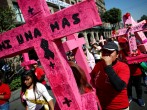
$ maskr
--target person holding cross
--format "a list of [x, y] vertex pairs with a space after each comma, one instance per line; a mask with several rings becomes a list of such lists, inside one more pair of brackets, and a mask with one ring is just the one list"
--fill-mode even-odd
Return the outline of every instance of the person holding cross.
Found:
[[118, 47], [113, 40], [112, 42], [107, 42], [102, 48], [102, 60], [97, 63], [91, 73], [90, 72], [91, 78], [91, 82], [92, 86], [96, 89], [96, 93], [99, 98], [100, 102], [101, 105], [103, 110], [129, 110], [129, 103], [127, 93], [127, 86], [130, 76], [130, 71], [128, 65], [124, 63], [117, 60], [118, 56]]
[[[132, 94], [132, 86], [134, 85], [136, 91], [137, 97], [137, 101], [140, 107], [141, 106], [145, 106], [145, 103], [142, 98], [142, 88], [141, 84], [142, 72], [140, 66], [140, 64], [139, 63], [136, 63], [132, 64], [128, 64], [130, 69], [130, 74], [131, 76], [129, 80], [128, 89], [127, 88], [128, 92], [128, 96], [129, 102], [130, 104], [133, 99]], [[121, 49], [119, 55], [119, 60], [123, 61], [123, 62], [127, 63], [126, 57], [129, 56], [130, 52], [129, 50], [129, 46], [128, 39], [125, 37], [119, 37], [118, 40], [119, 44]], [[140, 52], [141, 51], [137, 50], [138, 53], [136, 54], [140, 54]]]

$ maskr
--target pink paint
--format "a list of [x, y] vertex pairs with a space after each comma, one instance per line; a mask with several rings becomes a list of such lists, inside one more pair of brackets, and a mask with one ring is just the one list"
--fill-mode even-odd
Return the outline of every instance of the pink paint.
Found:
[[[61, 110], [81, 110], [85, 109], [85, 105], [89, 106], [86, 110], [97, 110], [95, 102], [95, 98], [89, 94], [84, 98], [80, 95], [74, 78], [71, 70], [65, 58], [65, 54], [62, 47], [61, 42], [60, 43], [62, 37], [70, 35], [76, 32], [81, 31], [94, 26], [102, 24], [99, 16], [98, 11], [95, 5], [95, 0], [87, 0], [62, 10], [56, 13], [51, 15], [45, 2], [45, 0], [18, 0], [19, 7], [20, 7], [25, 19], [26, 24], [11, 30], [0, 35], [0, 46], [1, 44], [0, 53], [0, 58], [4, 57], [13, 56], [21, 53], [26, 52], [31, 49], [35, 50], [40, 61], [45, 71], [47, 77], [50, 83], [52, 90]], [[30, 59], [26, 64], [27, 65], [31, 63]], [[88, 105], [89, 99], [91, 103]], [[65, 103], [70, 100], [70, 103]], [[61, 51], [58, 49], [61, 48]], [[91, 98], [86, 97], [91, 97]]]
[[128, 62], [128, 64], [140, 63], [144, 61], [147, 61], [147, 55], [145, 54], [140, 54], [140, 55], [133, 57], [126, 57], [126, 58]]
[[29, 58], [28, 53], [23, 53], [22, 55], [23, 57], [23, 61], [25, 61], [21, 63], [21, 66], [25, 67], [26, 70], [29, 70], [30, 69], [30, 65], [37, 63], [37, 61], [33, 60], [29, 60]]
[[100, 44], [101, 42], [103, 46], [104, 45], [106, 41], [106, 38], [105, 40], [101, 34], [101, 36], [99, 42]]

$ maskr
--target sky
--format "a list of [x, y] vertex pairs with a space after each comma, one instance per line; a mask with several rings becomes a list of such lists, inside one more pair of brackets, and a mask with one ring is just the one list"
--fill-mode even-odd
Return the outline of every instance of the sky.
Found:
[[122, 17], [125, 13], [129, 12], [134, 19], [136, 21], [140, 19], [142, 15], [147, 15], [147, 0], [104, 0], [105, 2], [105, 6], [107, 11], [108, 10], [112, 8], [119, 8], [122, 12]]

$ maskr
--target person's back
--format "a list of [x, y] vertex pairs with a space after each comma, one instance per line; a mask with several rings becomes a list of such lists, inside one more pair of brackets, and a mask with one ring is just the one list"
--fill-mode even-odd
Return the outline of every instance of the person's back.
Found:
[[45, 85], [46, 85], [45, 77], [45, 73], [43, 69], [44, 68], [39, 67], [38, 63], [36, 62], [32, 64], [32, 66], [34, 70], [34, 72], [38, 79], [38, 81]]
[[45, 85], [46, 83], [45, 78], [45, 74], [43, 69], [39, 67], [35, 68], [35, 74], [37, 77], [39, 81], [40, 82]]

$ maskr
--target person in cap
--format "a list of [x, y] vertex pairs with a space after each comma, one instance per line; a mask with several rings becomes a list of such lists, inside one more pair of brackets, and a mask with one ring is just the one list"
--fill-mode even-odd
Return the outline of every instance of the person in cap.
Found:
[[127, 86], [130, 76], [130, 71], [128, 65], [124, 63], [117, 60], [118, 56], [118, 47], [114, 41], [110, 41], [112, 42], [107, 42], [102, 48], [102, 60], [97, 63], [94, 68], [90, 74], [91, 78], [91, 82], [92, 86], [96, 89], [96, 93], [99, 98], [100, 102], [101, 105], [103, 110], [128, 110], [129, 108], [129, 103], [127, 93]]
[[[142, 72], [140, 67], [140, 63], [136, 63], [132, 64], [128, 64], [130, 69], [130, 77], [127, 89], [128, 91], [128, 97], [129, 103], [131, 103], [133, 99], [132, 88], [134, 86], [136, 91], [137, 101], [137, 102], [139, 105], [140, 106], [145, 106], [145, 103], [143, 99], [142, 98], [142, 93], [143, 93], [141, 81], [142, 79]], [[121, 49], [119, 53], [119, 60], [124, 62], [127, 63], [126, 57], [130, 56], [130, 50], [129, 47], [128, 39], [125, 37], [119, 37], [118, 40], [119, 44]], [[139, 49], [138, 48], [136, 55], [140, 54], [141, 53]], [[132, 56], [131, 54], [132, 57], [134, 57], [136, 56]]]

